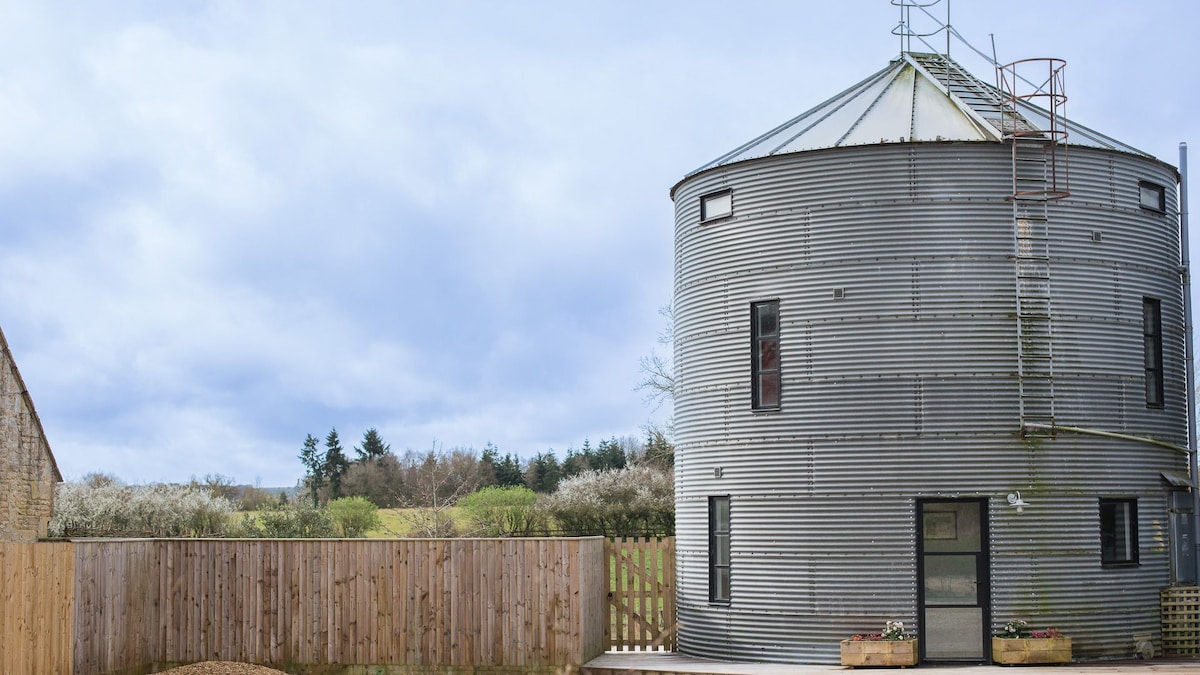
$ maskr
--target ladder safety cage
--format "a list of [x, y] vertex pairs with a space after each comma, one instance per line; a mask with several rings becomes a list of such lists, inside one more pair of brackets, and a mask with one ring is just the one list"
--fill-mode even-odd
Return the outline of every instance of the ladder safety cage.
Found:
[[[1051, 283], [1049, 202], [1069, 197], [1069, 175], [1067, 167], [1067, 132], [1062, 115], [1066, 99], [1064, 83], [1065, 60], [1050, 58], [1023, 60], [999, 67], [1002, 95], [1001, 133], [1010, 144], [1012, 157], [1012, 195], [1014, 234], [1014, 258], [1017, 328], [1017, 361], [1021, 432], [1023, 436], [1052, 436], [1055, 432], [1053, 329]], [[1037, 85], [1021, 73], [1043, 68], [1044, 79]], [[1043, 116], [1041, 128], [1031, 122], [1030, 117]]]
[[[1030, 199], [1050, 201], [1066, 198], [1070, 195], [1066, 140], [1069, 134], [1063, 120], [1067, 97], [1065, 93], [1065, 61], [1057, 58], [1034, 58], [1016, 61], [999, 67], [1000, 86], [1003, 94], [1002, 107], [1004, 113], [1001, 130], [1005, 138], [1012, 141], [1013, 154], [1014, 199]], [[1029, 123], [1020, 110], [1025, 105], [1046, 116], [1045, 128], [1038, 128]], [[1033, 81], [1026, 76], [1039, 69], [1045, 75], [1035, 75]], [[1039, 176], [1038, 168], [1045, 168]], [[1039, 150], [1042, 157], [1035, 157]]]

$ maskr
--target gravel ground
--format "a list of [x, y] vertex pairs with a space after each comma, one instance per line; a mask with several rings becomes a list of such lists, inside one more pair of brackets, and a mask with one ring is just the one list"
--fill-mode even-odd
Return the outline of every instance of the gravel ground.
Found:
[[282, 671], [257, 665], [235, 662], [220, 661], [222, 662], [204, 662], [191, 664], [164, 671], [161, 671], [161, 675], [288, 675]]

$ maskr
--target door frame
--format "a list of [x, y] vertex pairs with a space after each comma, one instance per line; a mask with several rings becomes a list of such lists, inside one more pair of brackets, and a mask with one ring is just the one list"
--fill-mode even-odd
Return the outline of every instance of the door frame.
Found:
[[[977, 587], [977, 603], [982, 612], [981, 632], [982, 658], [978, 660], [935, 659], [928, 662], [936, 664], [949, 664], [962, 663], [992, 665], [990, 645], [992, 607], [991, 602], [989, 500], [984, 497], [972, 498], [919, 498], [915, 501], [917, 577], [916, 581], [918, 622], [924, 632], [926, 607], [925, 596], [924, 510], [925, 504], [940, 503], [977, 503], [979, 508], [980, 548], [976, 563]], [[919, 659], [922, 664], [927, 661], [926, 650], [928, 640], [920, 639], [919, 644]]]

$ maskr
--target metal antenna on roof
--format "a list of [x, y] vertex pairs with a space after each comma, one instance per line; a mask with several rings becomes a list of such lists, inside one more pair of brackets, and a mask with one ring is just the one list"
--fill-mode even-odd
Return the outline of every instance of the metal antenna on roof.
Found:
[[[942, 0], [890, 0], [890, 4], [899, 8], [900, 12], [899, 24], [892, 30], [893, 34], [899, 36], [901, 51], [903, 53], [911, 51], [911, 42], [913, 37], [917, 37], [920, 42], [925, 44], [931, 51], [936, 53], [937, 49], [931, 46], [924, 38], [933, 36], [944, 30], [948, 30], [949, 0], [947, 0], [947, 22], [943, 23], [931, 14], [926, 8], [939, 4]], [[914, 7], [919, 9], [936, 22], [938, 26], [935, 30], [925, 33], [919, 33], [913, 27], [911, 19], [911, 11]], [[949, 51], [949, 35], [947, 35], [947, 56]]]
[[[940, 0], [890, 0], [891, 4], [901, 9], [901, 23], [891, 32], [901, 37], [902, 51], [911, 51], [911, 38], [915, 37], [931, 51], [936, 53], [937, 49], [924, 39], [945, 30], [947, 34], [947, 43], [945, 55], [949, 58], [950, 48], [950, 37], [952, 36], [996, 69], [997, 89], [1001, 89], [1000, 69], [1005, 65], [999, 62], [995, 53], [995, 35], [990, 33], [993, 55], [988, 55], [973, 45], [956, 29], [949, 23], [949, 10], [950, 0], [946, 0], [947, 8], [945, 23], [926, 8], [939, 4]], [[911, 12], [913, 8], [920, 10], [927, 18], [935, 22], [939, 27], [929, 33], [919, 33], [912, 29]], [[1018, 80], [1032, 87], [1034, 91], [1047, 95], [1053, 83], [1048, 79], [1040, 83], [1034, 82], [1019, 74], [1015, 74]]]
[[950, 35], [951, 31], [950, 16], [950, 0], [946, 0], [946, 20], [945, 24], [946, 30], [946, 51], [945, 53], [948, 59], [950, 56]]
[[998, 91], [1001, 87], [999, 62], [997, 57], [995, 39], [994, 33], [989, 33], [989, 37], [991, 42], [992, 54], [990, 61], [994, 68], [995, 82], [995, 86]]

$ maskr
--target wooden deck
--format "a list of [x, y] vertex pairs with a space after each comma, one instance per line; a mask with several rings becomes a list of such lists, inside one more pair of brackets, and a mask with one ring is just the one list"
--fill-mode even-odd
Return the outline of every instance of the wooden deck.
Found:
[[[671, 652], [608, 652], [585, 664], [580, 675], [787, 675], [826, 674], [852, 670], [838, 665], [806, 665], [729, 662], [695, 658]], [[1200, 671], [1200, 658], [1161, 658], [1147, 661], [1118, 661], [1040, 666], [1022, 666], [1018, 668], [999, 666], [931, 666], [940, 675], [1113, 675], [1117, 673], [1139, 673], [1145, 675], [1197, 675]]]

